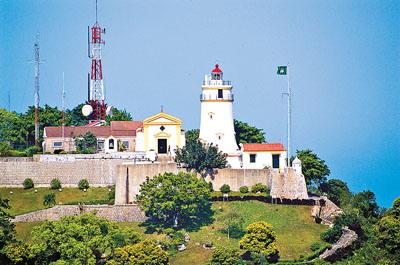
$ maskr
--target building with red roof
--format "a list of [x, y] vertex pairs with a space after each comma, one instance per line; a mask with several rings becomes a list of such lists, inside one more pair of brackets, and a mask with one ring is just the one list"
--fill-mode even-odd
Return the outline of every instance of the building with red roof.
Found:
[[249, 144], [241, 144], [242, 158], [242, 162], [243, 168], [256, 169], [268, 168], [279, 169], [283, 169], [286, 165], [286, 161], [287, 157], [286, 152], [286, 148], [280, 143], [251, 143]]

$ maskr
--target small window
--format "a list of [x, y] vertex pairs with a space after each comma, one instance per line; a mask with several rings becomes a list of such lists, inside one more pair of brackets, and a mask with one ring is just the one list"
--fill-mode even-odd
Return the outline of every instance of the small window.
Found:
[[53, 147], [58, 148], [58, 147], [62, 147], [63, 146], [63, 142], [61, 141], [56, 141], [54, 142], [53, 143]]
[[109, 149], [114, 149], [114, 139], [110, 139], [109, 142]]
[[125, 140], [123, 141], [122, 142], [123, 146], [127, 149], [129, 149], [129, 141]]
[[162, 125], [160, 128], [161, 131], [164, 131], [165, 129], [166, 128]]
[[97, 143], [97, 150], [101, 151], [104, 150], [104, 140], [99, 140]]
[[250, 154], [250, 163], [255, 163], [256, 161], [256, 154]]
[[218, 89], [218, 98], [223, 98], [223, 90], [222, 89]]

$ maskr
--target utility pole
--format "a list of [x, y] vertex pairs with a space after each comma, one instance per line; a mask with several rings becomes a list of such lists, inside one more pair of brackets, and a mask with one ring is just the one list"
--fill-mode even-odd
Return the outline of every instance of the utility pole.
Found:
[[290, 85], [290, 74], [289, 63], [287, 66], [287, 90], [288, 88], [287, 94], [288, 98], [287, 107], [287, 137], [288, 153], [287, 151], [288, 159], [287, 157], [288, 163], [288, 167], [291, 167], [290, 157], [291, 143], [291, 113], [292, 95]]
[[64, 73], [63, 71], [62, 78], [62, 133], [63, 143], [64, 145], [65, 128], [65, 95], [64, 78]]

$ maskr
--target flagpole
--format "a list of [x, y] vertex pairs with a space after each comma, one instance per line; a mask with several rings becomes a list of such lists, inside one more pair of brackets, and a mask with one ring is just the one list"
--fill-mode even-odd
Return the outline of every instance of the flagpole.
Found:
[[292, 166], [291, 165], [290, 160], [290, 150], [291, 144], [290, 146], [291, 136], [291, 98], [290, 79], [290, 75], [289, 62], [287, 65], [287, 85], [288, 93], [287, 91], [288, 97], [288, 101], [287, 112], [288, 110], [287, 116], [288, 114], [287, 121], [287, 163], [288, 167]]

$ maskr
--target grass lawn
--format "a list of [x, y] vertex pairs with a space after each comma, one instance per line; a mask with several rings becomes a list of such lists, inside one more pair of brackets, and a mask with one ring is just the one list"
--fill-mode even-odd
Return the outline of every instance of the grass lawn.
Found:
[[[26, 213], [46, 208], [43, 204], [43, 198], [45, 194], [53, 192], [56, 194], [56, 203], [59, 204], [59, 203], [64, 204], [69, 202], [80, 201], [87, 201], [103, 199], [107, 199], [108, 195], [108, 188], [104, 187], [97, 188], [89, 188], [86, 192], [82, 191], [77, 188], [63, 188], [61, 192], [57, 190], [50, 190], [49, 188], [35, 188], [26, 190], [22, 188], [0, 188], [0, 194], [2, 198], [10, 199], [9, 203], [12, 209], [6, 210], [12, 215], [17, 215]], [[36, 194], [34, 191], [36, 189], [39, 191]], [[9, 194], [11, 190], [14, 194]]]
[[[214, 217], [215, 221], [210, 225], [202, 227], [199, 231], [189, 233], [191, 240], [187, 246], [187, 250], [178, 253], [170, 258], [171, 264], [175, 265], [198, 264], [204, 264], [211, 258], [212, 250], [207, 250], [202, 247], [202, 244], [209, 241], [213, 242], [215, 246], [226, 246], [234, 248], [238, 248], [238, 243], [239, 239], [232, 238], [228, 239], [227, 235], [221, 232], [222, 223], [218, 221], [220, 216], [230, 211], [233, 211], [241, 215], [244, 220], [244, 228], [250, 223], [263, 220], [272, 224], [277, 235], [277, 242], [280, 253], [281, 259], [294, 259], [312, 252], [308, 249], [312, 243], [316, 241], [320, 242], [320, 233], [327, 229], [325, 225], [316, 224], [310, 215], [311, 211], [311, 206], [278, 205], [274, 205], [256, 201], [236, 201], [234, 202], [213, 202], [213, 208], [215, 212]], [[145, 228], [138, 222], [134, 223], [118, 223], [122, 227], [129, 227], [141, 233], [144, 238], [155, 239], [164, 239], [164, 235], [155, 234], [145, 234]], [[29, 232], [36, 223], [17, 223], [17, 237], [22, 240], [29, 241], [30, 237]]]

